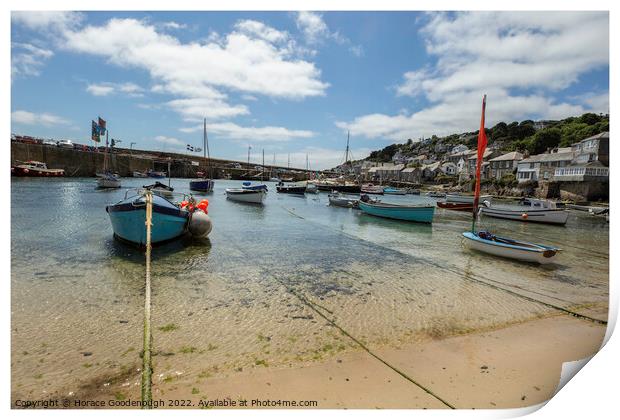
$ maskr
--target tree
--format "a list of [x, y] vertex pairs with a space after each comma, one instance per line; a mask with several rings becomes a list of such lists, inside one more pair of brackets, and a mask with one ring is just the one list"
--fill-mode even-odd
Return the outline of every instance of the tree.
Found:
[[559, 145], [562, 138], [562, 134], [559, 128], [549, 128], [547, 129], [543, 129], [535, 133], [531, 141], [529, 149], [530, 153], [535, 154], [539, 154], [544, 152], [548, 149], [556, 147]]
[[597, 123], [601, 120], [601, 117], [593, 113], [584, 113], [579, 119], [579, 121], [585, 124], [589, 125], [593, 125]]

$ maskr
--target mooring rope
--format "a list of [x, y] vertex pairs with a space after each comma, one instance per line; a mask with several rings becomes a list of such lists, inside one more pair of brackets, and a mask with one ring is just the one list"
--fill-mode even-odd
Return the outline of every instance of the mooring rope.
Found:
[[145, 291], [144, 321], [143, 342], [143, 366], [141, 384], [141, 392], [142, 408], [151, 408], [152, 396], [152, 392], [151, 388], [152, 384], [151, 345], [151, 244], [152, 222], [152, 192], [147, 190], [145, 194], [146, 210], [146, 218], [145, 222], [146, 228], [146, 250], [145, 254], [146, 262]]
[[[447, 407], [453, 409], [457, 408], [429, 388], [402, 371], [374, 352], [360, 340], [347, 331], [334, 320], [320, 310], [320, 308], [333, 315], [333, 312], [311, 301], [301, 293], [274, 274], [269, 269], [259, 262], [255, 262], [256, 266], [267, 276], [273, 279], [286, 289], [290, 293], [325, 320], [331, 325], [362, 348], [365, 352], [408, 381], [421, 389], [425, 392], [439, 401]], [[249, 253], [232, 238], [228, 237], [229, 242], [235, 245], [238, 250], [245, 254]], [[294, 215], [303, 219], [304, 218], [291, 212]]]

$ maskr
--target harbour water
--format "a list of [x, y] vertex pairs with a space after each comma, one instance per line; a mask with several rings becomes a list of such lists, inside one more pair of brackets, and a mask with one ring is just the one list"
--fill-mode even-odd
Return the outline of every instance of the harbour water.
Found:
[[[206, 243], [183, 239], [156, 248], [153, 253], [152, 297], [154, 388], [163, 394], [178, 381], [196, 381], [270, 366], [283, 367], [311, 364], [360, 347], [339, 329], [373, 349], [499, 327], [557, 313], [560, 307], [605, 320], [608, 297], [609, 230], [606, 220], [571, 211], [567, 226], [550, 226], [483, 218], [480, 226], [512, 237], [559, 246], [563, 250], [556, 265], [541, 266], [500, 259], [462, 249], [461, 233], [471, 227], [471, 214], [436, 209], [432, 226], [375, 218], [351, 209], [329, 207], [326, 193], [299, 197], [276, 193], [273, 182], [263, 207], [225, 200], [224, 188], [240, 186], [240, 181], [217, 180], [214, 193], [206, 195], [214, 228]], [[121, 200], [126, 188], [144, 185], [150, 180], [124, 179], [121, 191], [96, 191], [94, 179], [11, 179], [12, 399], [75, 395], [88, 396], [107, 392], [117, 396], [139, 395], [144, 287], [144, 253], [114, 240], [105, 205]], [[436, 202], [431, 197], [409, 196], [383, 196], [385, 202]], [[175, 191], [188, 193], [189, 179], [173, 179]]]

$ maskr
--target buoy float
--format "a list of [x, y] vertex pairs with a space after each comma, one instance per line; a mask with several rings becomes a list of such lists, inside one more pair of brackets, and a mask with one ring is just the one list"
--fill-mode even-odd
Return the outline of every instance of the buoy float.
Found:
[[520, 216], [524, 219], [527, 219], [528, 218], [528, 214], [526, 213], [524, 213]]
[[206, 238], [212, 230], [212, 223], [210, 218], [205, 212], [200, 209], [196, 209], [192, 214], [189, 223], [188, 229], [192, 236], [199, 238]]

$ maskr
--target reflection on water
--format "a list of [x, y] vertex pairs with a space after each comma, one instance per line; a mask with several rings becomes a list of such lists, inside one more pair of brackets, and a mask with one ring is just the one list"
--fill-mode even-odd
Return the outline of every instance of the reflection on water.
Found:
[[[326, 193], [301, 197], [276, 193], [273, 185], [262, 207], [226, 200], [224, 188], [238, 186], [241, 182], [217, 180], [214, 193], [206, 195], [214, 228], [208, 240], [200, 242], [187, 237], [153, 248], [153, 286], [152, 309], [156, 390], [165, 390], [180, 377], [197, 380], [266, 366], [305, 365], [356, 347], [307, 305], [312, 305], [368, 346], [392, 345], [494, 327], [555, 312], [538, 301], [569, 308], [608, 301], [608, 226], [604, 221], [572, 212], [566, 227], [538, 225], [483, 218], [481, 226], [515, 237], [559, 246], [564, 249], [557, 266], [541, 267], [486, 256], [461, 249], [461, 232], [470, 228], [470, 214], [437, 209], [433, 225], [400, 222], [365, 215], [354, 209], [329, 207]], [[144, 283], [144, 256], [141, 250], [114, 240], [105, 205], [122, 199], [125, 191], [96, 192], [93, 179], [52, 180], [16, 179], [12, 181], [12, 390], [14, 398], [103, 392], [107, 387], [114, 392], [136, 392], [141, 349]], [[427, 203], [428, 197], [398, 196], [384, 198], [386, 202]], [[175, 190], [188, 193], [188, 180], [172, 180]], [[143, 180], [122, 179], [125, 187], [143, 185]], [[533, 298], [528, 301], [506, 290]]]

